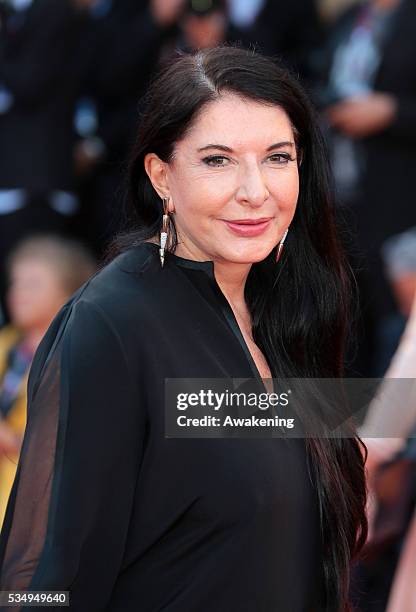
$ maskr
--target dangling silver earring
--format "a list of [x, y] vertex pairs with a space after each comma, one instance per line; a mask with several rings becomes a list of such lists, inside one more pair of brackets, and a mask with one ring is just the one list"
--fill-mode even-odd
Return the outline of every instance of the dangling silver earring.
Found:
[[163, 197], [163, 213], [162, 228], [160, 234], [160, 249], [159, 249], [161, 265], [163, 269], [165, 255], [165, 250], [167, 242], [168, 237], [169, 219], [169, 212], [168, 208], [169, 204], [169, 197]]
[[277, 250], [276, 257], [276, 263], [279, 261], [283, 250], [285, 240], [287, 236], [288, 232], [288, 227], [279, 243]]

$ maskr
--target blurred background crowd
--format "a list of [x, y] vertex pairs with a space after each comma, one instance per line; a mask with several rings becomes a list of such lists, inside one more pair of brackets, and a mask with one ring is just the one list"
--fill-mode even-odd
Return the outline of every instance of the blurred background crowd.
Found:
[[[51, 320], [70, 295], [93, 274], [110, 241], [123, 224], [124, 180], [127, 159], [139, 124], [141, 97], [157, 67], [178, 50], [194, 50], [232, 41], [279, 58], [298, 75], [314, 101], [327, 142], [334, 175], [334, 196], [350, 264], [357, 280], [359, 300], [355, 336], [348, 353], [348, 374], [353, 377], [416, 378], [416, 222], [413, 172], [416, 168], [416, 0], [191, 0], [0, 0], [0, 524], [14, 474], [26, 420], [26, 381], [32, 357]], [[359, 611], [416, 612], [416, 591], [412, 575], [416, 575], [416, 392], [403, 399], [412, 416], [395, 439], [368, 439], [372, 527], [366, 556], [356, 567], [352, 596]], [[384, 409], [372, 406], [369, 413], [373, 422], [387, 419]]]

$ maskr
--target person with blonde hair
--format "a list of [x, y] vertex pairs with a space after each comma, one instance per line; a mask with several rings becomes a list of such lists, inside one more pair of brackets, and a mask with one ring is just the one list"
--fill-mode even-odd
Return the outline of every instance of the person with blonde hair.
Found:
[[10, 254], [7, 264], [9, 282], [7, 297], [11, 320], [10, 324], [0, 330], [0, 524], [2, 523], [7, 502], [15, 474], [17, 462], [26, 422], [26, 412], [27, 398], [26, 390], [29, 369], [36, 349], [55, 315], [72, 294], [80, 287], [95, 270], [94, 261], [86, 249], [74, 241], [53, 236], [39, 236], [28, 238], [19, 244]]

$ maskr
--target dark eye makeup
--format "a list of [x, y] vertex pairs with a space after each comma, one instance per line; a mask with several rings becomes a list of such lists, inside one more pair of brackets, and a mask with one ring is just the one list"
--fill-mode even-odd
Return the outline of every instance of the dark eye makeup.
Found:
[[[202, 159], [203, 163], [211, 167], [221, 167], [226, 165], [226, 161], [230, 159], [223, 155], [212, 155], [206, 157]], [[266, 158], [280, 166], [286, 165], [289, 161], [295, 161], [296, 158], [291, 156], [289, 153], [275, 153]]]
[[273, 161], [275, 161], [283, 165], [289, 162], [290, 161], [295, 161], [296, 159], [297, 158], [293, 157], [288, 153], [275, 153], [268, 157]]
[[214, 155], [210, 156], [204, 157], [202, 161], [209, 166], [224, 166], [225, 164], [220, 162], [225, 160], [226, 161], [229, 159], [224, 156], [220, 155]]

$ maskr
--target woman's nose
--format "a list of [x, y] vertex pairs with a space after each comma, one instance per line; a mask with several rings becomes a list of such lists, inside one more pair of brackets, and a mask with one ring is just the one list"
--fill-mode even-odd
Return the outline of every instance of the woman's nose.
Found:
[[236, 200], [241, 203], [256, 207], [262, 206], [269, 196], [269, 192], [261, 169], [256, 164], [249, 167], [242, 168], [239, 174], [239, 182], [236, 194]]

